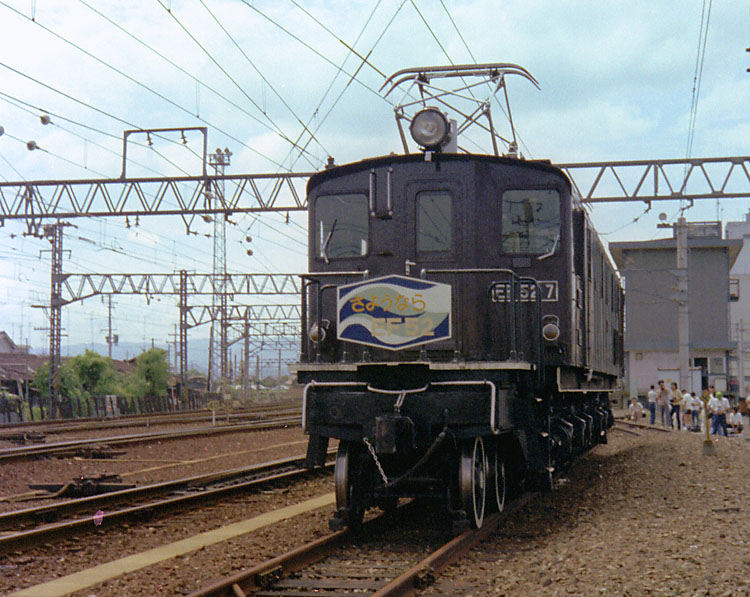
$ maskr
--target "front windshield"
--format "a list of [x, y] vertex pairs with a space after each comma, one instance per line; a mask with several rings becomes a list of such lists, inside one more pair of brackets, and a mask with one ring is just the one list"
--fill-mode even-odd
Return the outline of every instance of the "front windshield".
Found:
[[556, 190], [538, 190], [509, 190], [504, 192], [502, 198], [502, 243], [503, 251], [507, 253], [521, 253], [544, 254], [551, 253], [558, 243], [560, 231], [560, 196]]
[[315, 255], [327, 262], [331, 259], [358, 257], [366, 255], [368, 247], [368, 204], [367, 197], [363, 194], [320, 195], [315, 202]]

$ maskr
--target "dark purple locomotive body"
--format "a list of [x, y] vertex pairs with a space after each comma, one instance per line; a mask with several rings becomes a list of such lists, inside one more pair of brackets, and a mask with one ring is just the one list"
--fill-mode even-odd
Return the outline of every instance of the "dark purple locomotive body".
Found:
[[303, 297], [303, 337], [298, 379], [304, 385], [304, 426], [310, 436], [309, 463], [320, 464], [330, 437], [340, 440], [336, 469], [337, 513], [331, 526], [357, 526], [368, 506], [391, 507], [403, 496], [427, 496], [442, 499], [455, 524], [481, 526], [486, 508], [503, 508], [506, 492], [524, 486], [550, 489], [553, 476], [579, 452], [605, 440], [612, 419], [608, 400], [622, 370], [622, 291], [618, 279], [565, 174], [548, 163], [500, 157], [429, 152], [425, 154], [394, 155], [327, 169], [309, 179], [308, 192], [311, 252]]

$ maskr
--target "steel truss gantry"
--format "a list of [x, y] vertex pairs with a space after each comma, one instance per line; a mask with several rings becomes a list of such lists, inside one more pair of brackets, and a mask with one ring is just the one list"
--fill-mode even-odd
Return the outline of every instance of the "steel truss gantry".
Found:
[[220, 294], [235, 295], [293, 295], [300, 296], [301, 282], [298, 274], [284, 273], [279, 274], [261, 273], [215, 275], [213, 274], [184, 272], [184, 281], [182, 272], [165, 274], [143, 273], [93, 273], [79, 274], [62, 273], [52, 280], [61, 284], [60, 299], [64, 305], [94, 296], [114, 294], [123, 295], [144, 295], [148, 297], [155, 295], [206, 295]]
[[[308, 204], [301, 187], [312, 173], [305, 173], [258, 174], [161, 178], [0, 182], [0, 222], [7, 220], [26, 220], [30, 233], [37, 233], [42, 219], [108, 216], [180, 215], [188, 229], [196, 216], [217, 213], [305, 211]], [[750, 197], [750, 156], [570, 163], [555, 164], [571, 178], [584, 203], [593, 203], [630, 201], [650, 203], [654, 201], [746, 198]], [[222, 189], [221, 181], [225, 181], [226, 195]]]
[[[215, 305], [195, 307], [197, 316], [187, 301], [188, 295], [258, 295], [263, 296], [294, 295], [299, 297], [301, 292], [301, 280], [298, 274], [262, 274], [258, 273], [221, 275], [189, 272], [185, 270], [169, 274], [146, 274], [104, 273], [73, 274], [56, 271], [53, 266], [52, 281], [52, 315], [66, 305], [98, 295], [141, 295], [149, 298], [156, 295], [179, 295], [179, 348], [180, 378], [183, 382], [188, 369], [187, 346], [187, 333], [190, 328], [210, 322], [217, 314]], [[244, 338], [254, 336], [301, 337], [301, 311], [299, 305], [231, 305], [227, 307], [228, 322], [237, 321], [244, 322], [244, 328], [238, 337], [226, 341], [229, 346]], [[265, 318], [269, 321], [258, 321]]]
[[750, 155], [729, 157], [620, 161], [554, 164], [567, 174], [584, 203], [631, 202], [643, 202], [649, 204], [654, 201], [673, 200], [694, 201], [704, 199], [725, 199], [750, 198]]
[[[260, 304], [258, 305], [228, 305], [226, 315], [227, 320], [237, 321], [270, 322], [293, 321], [297, 322], [301, 321], [301, 311], [300, 304]], [[188, 327], [192, 328], [217, 320], [220, 311], [213, 306], [199, 306], [193, 305], [188, 308]]]
[[306, 211], [306, 201], [303, 186], [313, 173], [297, 173], [220, 175], [172, 177], [70, 180], [46, 180], [15, 182], [0, 182], [0, 221], [16, 219], [26, 220], [29, 233], [37, 234], [41, 219], [48, 218], [68, 218], [98, 216], [115, 216], [180, 215], [188, 230], [196, 216], [220, 213], [273, 212]]

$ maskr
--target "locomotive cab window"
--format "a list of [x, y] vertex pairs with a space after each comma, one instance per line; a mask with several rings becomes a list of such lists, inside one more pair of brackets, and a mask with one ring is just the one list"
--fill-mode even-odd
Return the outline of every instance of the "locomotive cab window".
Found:
[[452, 229], [453, 225], [452, 206], [452, 195], [445, 191], [424, 191], [417, 194], [416, 200], [417, 246], [417, 252], [445, 252], [452, 250]]
[[331, 259], [352, 258], [366, 256], [368, 248], [368, 204], [367, 197], [363, 194], [342, 194], [338, 195], [324, 195], [317, 198], [315, 202], [315, 231], [314, 235], [315, 249], [315, 255], [327, 262]]
[[560, 194], [555, 190], [534, 189], [536, 190], [509, 190], [504, 192], [502, 198], [502, 250], [507, 253], [521, 253], [546, 254], [551, 252], [559, 246], [560, 222]]

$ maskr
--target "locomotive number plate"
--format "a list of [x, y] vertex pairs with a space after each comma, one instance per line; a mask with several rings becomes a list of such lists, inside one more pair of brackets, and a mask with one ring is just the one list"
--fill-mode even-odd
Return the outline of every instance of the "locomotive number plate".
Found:
[[394, 275], [337, 287], [337, 337], [342, 340], [393, 350], [399, 350], [451, 338], [451, 285]]
[[[541, 302], [558, 302], [558, 281], [552, 280], [550, 281], [537, 281], [541, 290]], [[501, 282], [495, 284], [492, 289], [492, 302], [510, 302], [510, 282]], [[520, 302], [531, 302], [536, 300], [536, 286], [527, 282], [519, 283]]]

